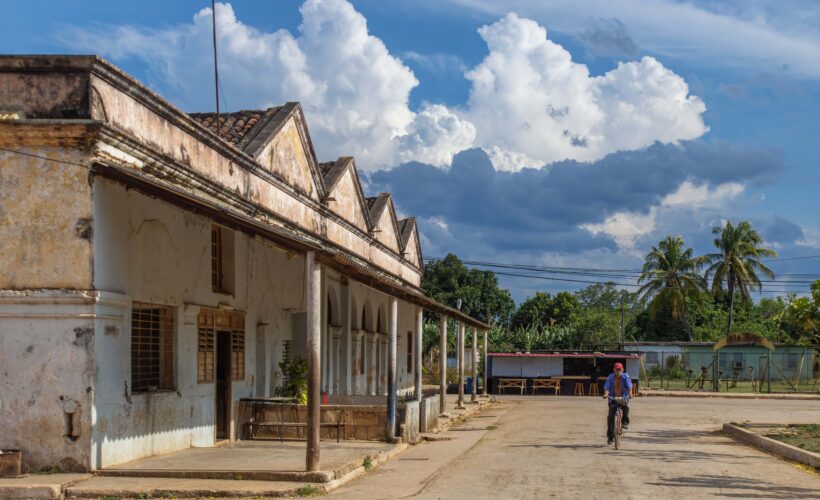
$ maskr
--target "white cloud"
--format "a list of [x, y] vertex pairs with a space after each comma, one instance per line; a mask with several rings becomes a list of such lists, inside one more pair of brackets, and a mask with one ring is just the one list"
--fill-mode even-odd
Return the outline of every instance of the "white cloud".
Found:
[[[307, 0], [300, 8], [303, 20], [297, 37], [282, 29], [273, 33], [262, 32], [238, 20], [230, 4], [216, 4], [221, 81], [230, 109], [277, 105], [287, 101], [300, 100], [306, 112], [310, 129], [322, 160], [352, 154], [360, 167], [366, 170], [393, 165], [397, 161], [411, 157], [439, 164], [447, 163], [454, 154], [472, 143], [472, 126], [441, 107], [428, 106], [416, 113], [408, 108], [409, 93], [419, 83], [411, 70], [389, 52], [381, 40], [369, 34], [366, 19], [345, 0]], [[160, 85], [168, 86], [173, 99], [189, 111], [201, 111], [213, 108], [213, 86], [202, 83], [212, 81], [211, 10], [205, 7], [195, 15], [192, 23], [160, 30], [140, 29], [128, 26], [91, 30], [75, 30], [64, 40], [76, 49], [97, 51], [116, 59], [135, 57], [146, 61]]]
[[[644, 148], [657, 141], [668, 143], [697, 138], [707, 131], [702, 118], [705, 106], [699, 98], [689, 95], [685, 81], [651, 57], [623, 64], [600, 77], [591, 76], [587, 66], [573, 62], [570, 52], [547, 38], [546, 30], [535, 22], [510, 13], [498, 22], [481, 28], [479, 32], [488, 45], [489, 55], [465, 76], [473, 83], [464, 115], [477, 125], [477, 145], [488, 151], [509, 151], [546, 163], [567, 159], [592, 161], [619, 150]], [[520, 163], [495, 167], [519, 169], [533, 164]]]
[[583, 224], [579, 226], [594, 235], [603, 234], [612, 238], [620, 249], [628, 251], [634, 250], [640, 239], [650, 235], [665, 222], [672, 221], [683, 215], [691, 218], [694, 212], [704, 212], [708, 218], [742, 193], [745, 189], [742, 184], [732, 182], [721, 184], [712, 189], [705, 183], [698, 185], [686, 179], [674, 192], [665, 196], [659, 204], [650, 206], [646, 213], [636, 212], [618, 212], [607, 217], [603, 222]]
[[462, 16], [465, 8], [498, 17], [512, 11], [543, 23], [560, 32], [581, 35], [588, 28], [591, 12], [597, 17], [618, 19], [624, 23], [641, 48], [657, 54], [721, 69], [732, 68], [755, 73], [786, 70], [797, 77], [820, 78], [820, 15], [816, 0], [707, 1], [701, 2], [674, 0], [586, 0], [580, 9], [578, 0], [509, 0], [502, 2], [495, 0], [415, 0], [415, 3], [437, 10], [456, 8]]
[[[564, 159], [595, 160], [618, 150], [643, 148], [656, 141], [671, 143], [700, 136], [707, 130], [701, 116], [705, 107], [698, 97], [689, 96], [685, 81], [652, 58], [626, 63], [599, 77], [591, 77], [586, 66], [575, 63], [564, 48], [547, 39], [545, 29], [534, 22], [511, 14], [479, 31], [490, 49], [486, 59], [465, 74], [472, 84], [469, 100], [461, 107], [426, 104], [416, 111], [409, 108], [410, 93], [419, 83], [411, 69], [389, 51], [383, 42], [369, 33], [366, 19], [346, 0], [306, 0], [301, 7], [302, 22], [296, 35], [284, 30], [269, 33], [258, 30], [238, 20], [230, 4], [217, 4], [217, 31], [219, 39], [221, 81], [228, 110], [265, 107], [295, 100], [302, 102], [319, 158], [323, 160], [352, 154], [363, 171], [384, 168], [412, 160], [447, 166], [455, 153], [474, 146], [484, 147], [498, 170], [515, 171]], [[149, 83], [189, 112], [213, 109], [212, 72], [211, 9], [205, 8], [195, 14], [191, 23], [160, 29], [125, 26], [70, 30], [63, 40], [76, 49], [98, 52], [115, 59], [139, 58], [149, 66]], [[419, 64], [464, 68], [460, 60], [450, 55], [409, 53], [405, 56]]]

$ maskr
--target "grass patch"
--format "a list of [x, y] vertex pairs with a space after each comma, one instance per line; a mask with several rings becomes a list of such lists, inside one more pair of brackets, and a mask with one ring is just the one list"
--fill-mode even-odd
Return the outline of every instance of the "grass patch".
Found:
[[798, 425], [786, 427], [765, 436], [815, 453], [820, 453], [820, 424], [807, 424], [805, 425]]
[[362, 464], [366, 471], [368, 471], [372, 469], [373, 465], [372, 457], [370, 455], [366, 455], [363, 460]]
[[497, 426], [495, 425], [490, 425], [486, 427], [486, 430], [493, 430], [497, 429]]
[[325, 490], [314, 485], [305, 485], [295, 490], [296, 495], [299, 497], [309, 497], [323, 495]]

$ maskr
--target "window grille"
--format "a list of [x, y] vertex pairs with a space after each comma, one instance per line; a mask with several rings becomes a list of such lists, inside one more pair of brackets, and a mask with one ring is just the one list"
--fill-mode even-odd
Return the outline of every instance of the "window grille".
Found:
[[289, 361], [291, 357], [291, 340], [284, 340], [282, 344], [282, 350], [281, 357], [282, 361]]
[[157, 390], [171, 390], [175, 388], [174, 369], [174, 307], [134, 302], [132, 306], [131, 329], [131, 392], [149, 392]]
[[412, 373], [414, 368], [413, 357], [413, 336], [412, 332], [408, 331], [407, 336], [407, 372]]
[[657, 352], [647, 352], [645, 355], [645, 360], [646, 364], [658, 364], [659, 362], [659, 357]]
[[793, 370], [797, 368], [798, 362], [798, 356], [800, 356], [796, 353], [788, 353], [787, 356], [787, 364], [786, 368], [789, 370]]
[[212, 287], [214, 291], [218, 291], [220, 292], [224, 290], [223, 281], [223, 263], [222, 228], [217, 225], [211, 225], [211, 253], [212, 275]]
[[232, 349], [232, 360], [231, 364], [233, 380], [240, 380], [244, 379], [245, 369], [245, 339], [244, 330], [234, 330], [232, 333], [231, 345]]

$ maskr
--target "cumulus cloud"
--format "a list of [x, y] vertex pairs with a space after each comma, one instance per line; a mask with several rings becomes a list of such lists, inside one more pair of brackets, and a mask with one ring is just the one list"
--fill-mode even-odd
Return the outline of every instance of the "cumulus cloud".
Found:
[[[705, 107], [697, 97], [690, 96], [685, 81], [651, 57], [625, 63], [601, 76], [591, 76], [586, 66], [576, 63], [563, 47], [547, 39], [546, 30], [533, 21], [512, 14], [478, 31], [488, 45], [488, 56], [465, 74], [471, 86], [469, 101], [458, 107], [427, 103], [414, 110], [409, 107], [410, 92], [420, 84], [410, 68], [369, 31], [366, 19], [346, 0], [306, 0], [301, 7], [302, 22], [295, 35], [286, 30], [263, 32], [237, 19], [231, 4], [217, 3], [217, 31], [219, 40], [221, 81], [228, 110], [256, 108], [299, 99], [305, 109], [318, 154], [324, 159], [353, 154], [363, 169], [372, 170], [411, 160], [445, 166], [457, 152], [476, 145], [487, 151], [497, 169], [513, 171], [567, 159], [593, 161], [615, 151], [644, 148], [656, 141], [671, 143], [700, 136], [707, 130], [701, 117]], [[137, 58], [150, 68], [149, 83], [185, 109], [196, 112], [213, 108], [212, 87], [201, 83], [212, 80], [211, 10], [206, 7], [195, 14], [191, 23], [160, 29], [100, 26], [68, 30], [63, 41], [77, 50], [98, 52], [117, 60]], [[465, 72], [464, 63], [453, 55], [407, 53], [404, 58], [429, 70]]]
[[513, 151], [526, 159], [519, 164], [499, 165], [506, 170], [532, 166], [528, 160], [533, 159], [543, 164], [566, 159], [593, 161], [615, 151], [644, 148], [655, 142], [672, 143], [699, 137], [707, 131], [702, 115], [706, 108], [701, 99], [690, 95], [686, 82], [652, 57], [622, 64], [601, 76], [592, 76], [585, 65], [574, 62], [570, 53], [561, 46], [548, 39], [546, 29], [531, 20], [510, 13], [498, 22], [478, 29], [490, 52], [482, 62], [466, 74], [472, 85], [464, 115], [477, 125], [476, 144], [490, 151]]
[[[398, 58], [392, 55], [381, 40], [369, 34], [366, 19], [345, 0], [307, 0], [301, 7], [302, 22], [297, 37], [285, 30], [268, 33], [260, 31], [238, 20], [230, 4], [217, 3], [217, 29], [220, 52], [221, 83], [230, 110], [275, 105], [298, 99], [304, 107], [319, 154], [324, 158], [355, 154], [361, 168], [370, 169], [389, 166], [410, 157], [434, 163], [447, 163], [455, 152], [470, 146], [474, 132], [472, 126], [442, 106], [426, 105], [414, 113], [408, 103], [411, 90], [419, 83], [410, 69]], [[193, 18], [192, 23], [156, 30], [128, 26], [73, 30], [64, 41], [77, 49], [94, 51], [115, 59], [138, 58], [150, 66], [153, 83], [188, 111], [213, 109], [212, 87], [201, 83], [212, 80], [211, 8], [203, 8]]]
[[650, 206], [646, 213], [636, 212], [618, 212], [608, 216], [602, 223], [587, 223], [580, 226], [594, 235], [604, 234], [612, 238], [622, 250], [633, 250], [639, 240], [655, 230], [659, 219], [674, 219], [678, 221], [681, 211], [697, 211], [718, 210], [724, 207], [726, 203], [734, 199], [744, 191], [744, 185], [734, 182], [717, 185], [714, 189], [710, 189], [708, 183], [697, 184], [689, 180], [684, 180], [675, 191], [664, 196], [658, 205]]

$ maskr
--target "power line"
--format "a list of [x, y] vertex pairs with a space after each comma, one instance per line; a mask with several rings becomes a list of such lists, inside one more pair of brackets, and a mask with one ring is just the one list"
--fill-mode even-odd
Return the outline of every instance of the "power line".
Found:
[[93, 170], [91, 166], [65, 160], [51, 158], [44, 156], [26, 152], [0, 147], [0, 150], [20, 155], [39, 159], [52, 162], [59, 163], [81, 167], [90, 171]]

